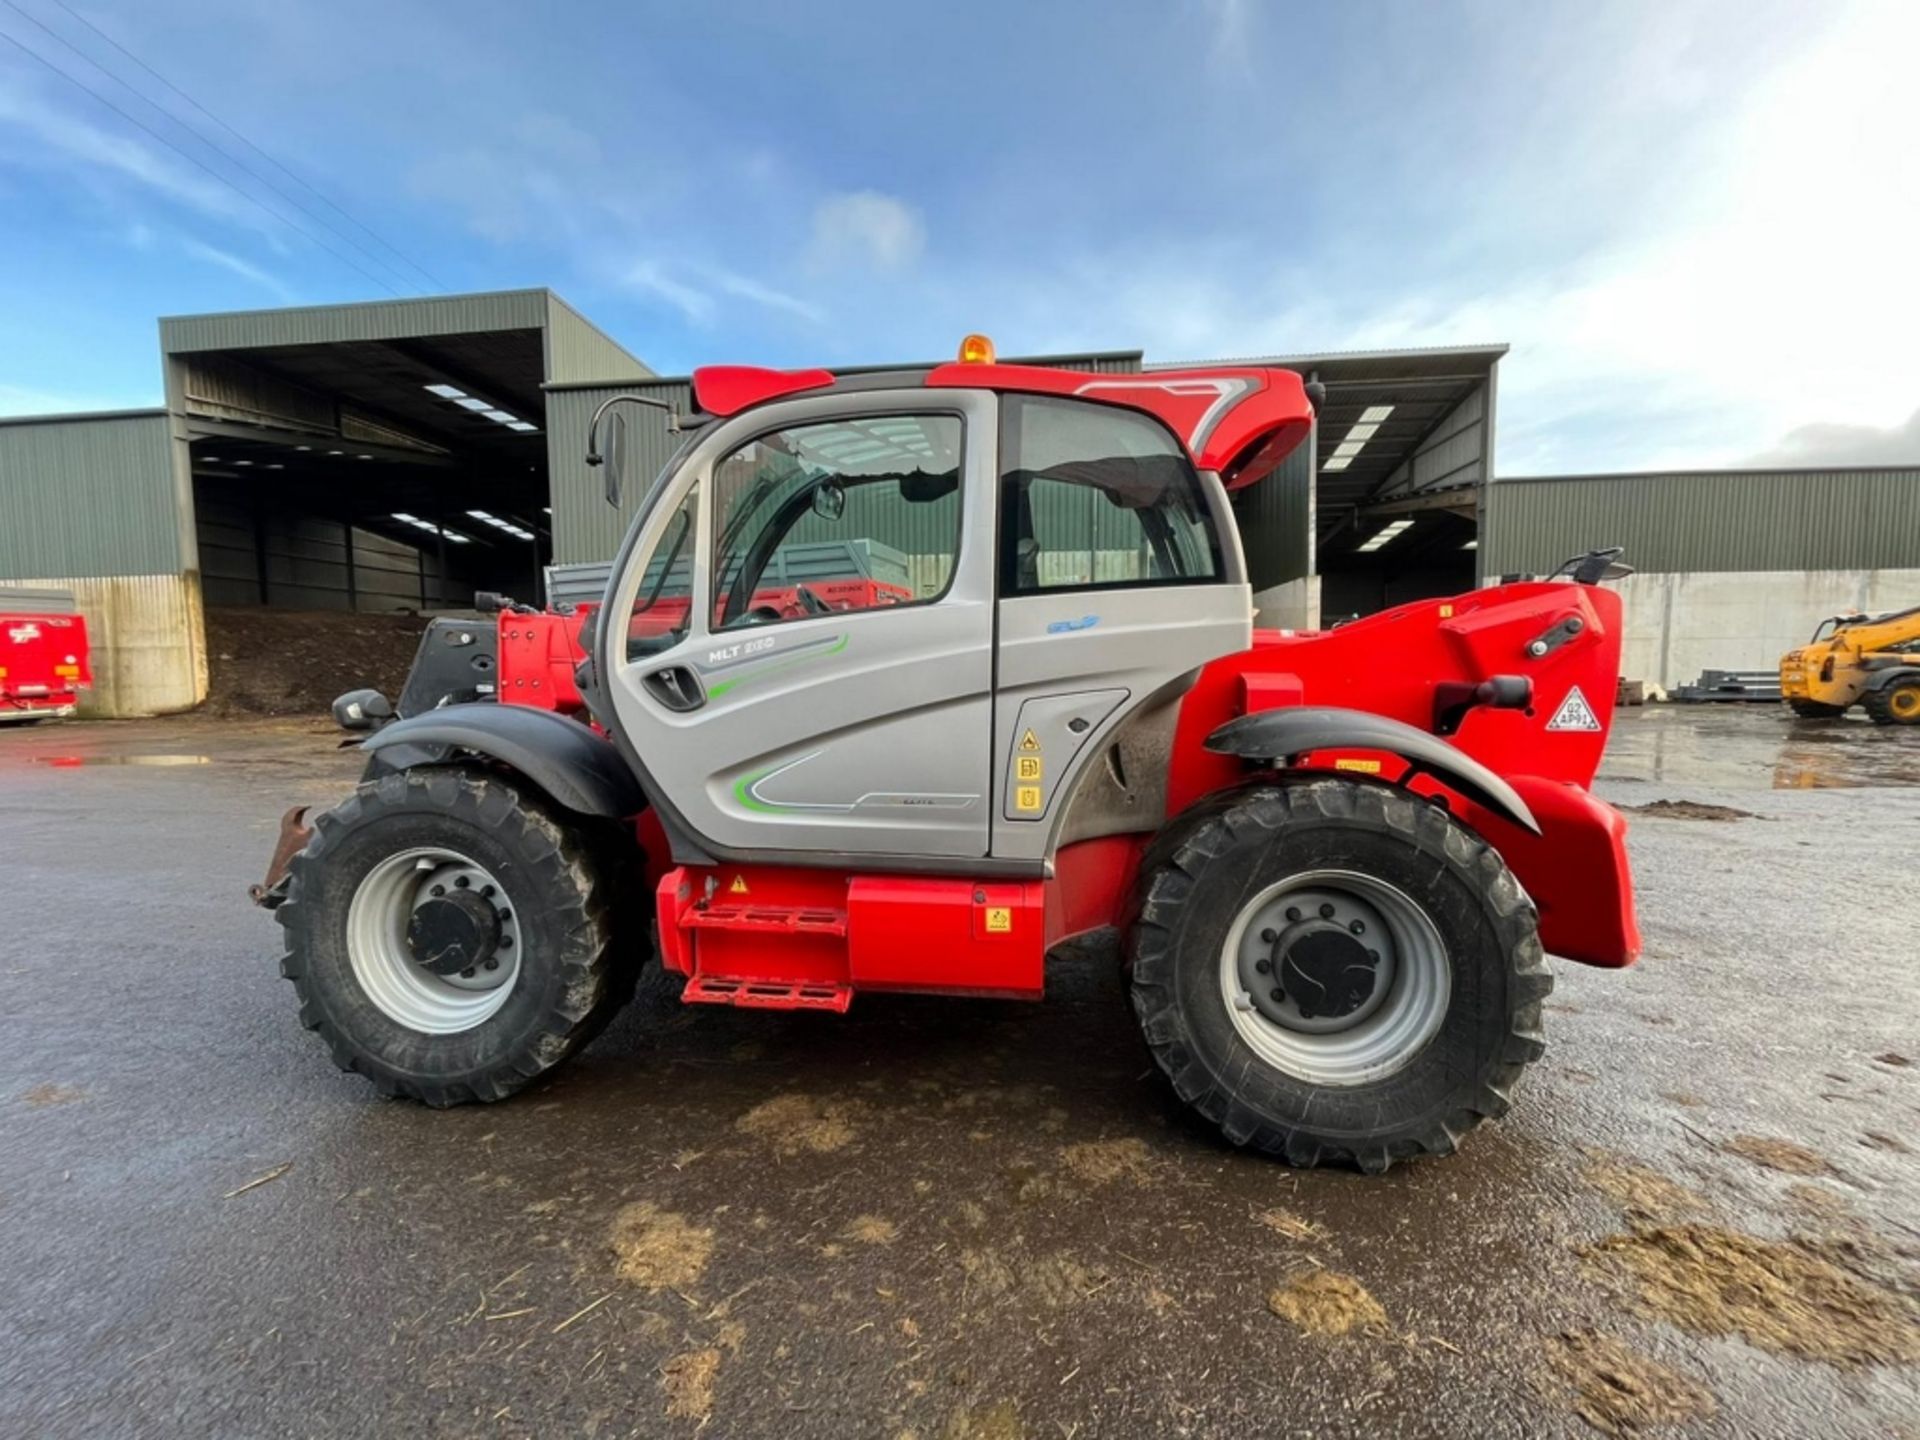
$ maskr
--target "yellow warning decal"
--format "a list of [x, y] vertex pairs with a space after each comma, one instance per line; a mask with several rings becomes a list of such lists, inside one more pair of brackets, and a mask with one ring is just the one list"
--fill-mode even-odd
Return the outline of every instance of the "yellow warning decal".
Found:
[[1043, 808], [1042, 787], [1038, 785], [1019, 785], [1015, 791], [1015, 809], [1025, 812], [1040, 812]]
[[749, 888], [743, 876], [736, 875], [729, 887], [729, 893], [743, 895], [749, 893]]
[[1382, 763], [1377, 760], [1350, 758], [1342, 758], [1335, 761], [1335, 769], [1370, 774], [1379, 774], [1382, 769]]
[[990, 933], [1009, 933], [1012, 928], [1012, 913], [1010, 907], [989, 907], [986, 911], [985, 929]]
[[1042, 757], [1036, 755], [1021, 755], [1016, 758], [1016, 779], [1023, 781], [1038, 781], [1042, 779], [1043, 769]]
[[1438, 614], [1440, 618], [1451, 618], [1454, 614], [1454, 605], [1447, 603], [1439, 606]]
[[1024, 734], [1019, 745], [1019, 749], [1024, 752], [1037, 752], [1042, 748], [1034, 731], [1030, 727]]

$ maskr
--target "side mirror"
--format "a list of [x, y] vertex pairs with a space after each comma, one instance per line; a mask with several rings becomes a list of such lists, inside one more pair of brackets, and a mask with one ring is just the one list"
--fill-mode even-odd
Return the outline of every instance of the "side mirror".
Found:
[[342, 730], [353, 731], [376, 730], [394, 718], [394, 710], [390, 701], [377, 690], [368, 688], [348, 692], [335, 699], [331, 706], [333, 717]]
[[814, 487], [811, 499], [811, 508], [814, 514], [825, 520], [838, 521], [844, 513], [846, 504], [846, 491], [837, 481], [825, 480]]
[[616, 412], [608, 417], [609, 427], [604, 460], [605, 468], [605, 498], [610, 506], [618, 508], [623, 490], [626, 444], [626, 423], [623, 415]]

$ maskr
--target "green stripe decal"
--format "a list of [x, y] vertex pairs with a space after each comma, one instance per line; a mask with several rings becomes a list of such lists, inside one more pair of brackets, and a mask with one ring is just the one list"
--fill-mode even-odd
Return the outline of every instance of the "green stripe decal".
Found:
[[802, 664], [841, 653], [846, 647], [849, 638], [843, 634], [831, 647], [806, 652], [781, 659], [731, 679], [721, 681], [709, 686], [707, 692], [710, 698], [718, 698], [743, 685], [756, 682], [769, 676]]
[[776, 766], [756, 773], [745, 776], [735, 782], [733, 792], [735, 798], [744, 808], [763, 813], [778, 813], [781, 807], [768, 804], [757, 799], [750, 792], [751, 786], [780, 768]]

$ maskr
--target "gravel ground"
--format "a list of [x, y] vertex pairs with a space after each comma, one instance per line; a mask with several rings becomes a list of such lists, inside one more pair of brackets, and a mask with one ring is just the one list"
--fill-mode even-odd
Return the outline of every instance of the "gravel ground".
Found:
[[1184, 1118], [1149, 1065], [1112, 964], [1082, 958], [1057, 968], [1044, 1006], [863, 996], [844, 1019], [683, 1007], [657, 982], [570, 1068], [510, 1104], [445, 1112], [380, 1100], [298, 1028], [270, 917], [246, 905], [285, 805], [344, 794], [357, 768], [329, 731], [305, 721], [77, 724], [0, 733], [0, 1272], [0, 1435], [267, 1435], [992, 1437], [1593, 1434], [1908, 1435], [1919, 1408], [1914, 1300], [1920, 1267], [1920, 991], [1914, 975], [1920, 736], [1853, 723], [1795, 724], [1769, 709], [1660, 707], [1622, 713], [1600, 791], [1636, 811], [1632, 839], [1648, 955], [1623, 974], [1559, 965], [1547, 1058], [1528, 1075], [1513, 1115], [1447, 1158], [1374, 1177], [1289, 1170], [1233, 1151]]

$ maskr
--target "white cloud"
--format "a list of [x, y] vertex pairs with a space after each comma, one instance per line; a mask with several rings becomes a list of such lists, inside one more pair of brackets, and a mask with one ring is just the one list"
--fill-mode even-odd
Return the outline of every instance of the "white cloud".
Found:
[[[1153, 360], [1508, 341], [1513, 350], [1499, 372], [1501, 473], [1738, 464], [1789, 431], [1812, 425], [1897, 428], [1920, 402], [1920, 283], [1913, 258], [1920, 229], [1920, 166], [1912, 154], [1920, 126], [1920, 88], [1910, 73], [1920, 46], [1920, 5], [1870, 2], [1841, 11], [1820, 38], [1703, 121], [1675, 199], [1648, 179], [1641, 208], [1621, 213], [1614, 235], [1571, 257], [1560, 247], [1513, 266], [1478, 293], [1411, 290], [1358, 304], [1320, 276], [1280, 270], [1271, 257], [1224, 238], [1141, 255], [1116, 251], [1026, 282], [1005, 299], [1023, 350], [1120, 342], [1145, 345]], [[1512, 229], [1523, 242], [1531, 217], [1516, 213]]]
[[0, 75], [0, 127], [24, 134], [33, 144], [29, 151], [13, 158], [61, 170], [77, 165], [95, 173], [130, 181], [170, 201], [218, 219], [261, 231], [278, 226], [239, 194], [206, 175], [135, 138], [104, 129], [68, 113], [27, 87], [18, 76]]
[[1749, 458], [1747, 463], [1756, 467], [1794, 468], [1827, 466], [1920, 465], [1920, 410], [1916, 410], [1903, 424], [1881, 428], [1869, 426], [1825, 423], [1805, 424], [1786, 434], [1777, 444]]
[[714, 279], [715, 286], [725, 293], [773, 309], [787, 312], [813, 324], [825, 323], [827, 312], [812, 303], [749, 278], [730, 272], [719, 272]]
[[925, 246], [925, 228], [916, 210], [900, 199], [873, 190], [833, 194], [819, 201], [814, 210], [812, 258], [816, 266], [829, 269], [871, 267], [887, 271], [903, 270], [917, 261]]
[[292, 303], [297, 297], [294, 291], [278, 277], [242, 258], [227, 251], [191, 238], [184, 238], [181, 246], [188, 255], [224, 269], [269, 291], [285, 303]]
[[691, 322], [703, 326], [711, 320], [715, 307], [712, 296], [705, 291], [668, 275], [657, 261], [640, 261], [629, 267], [621, 278], [624, 285], [636, 293], [664, 301], [678, 310]]

